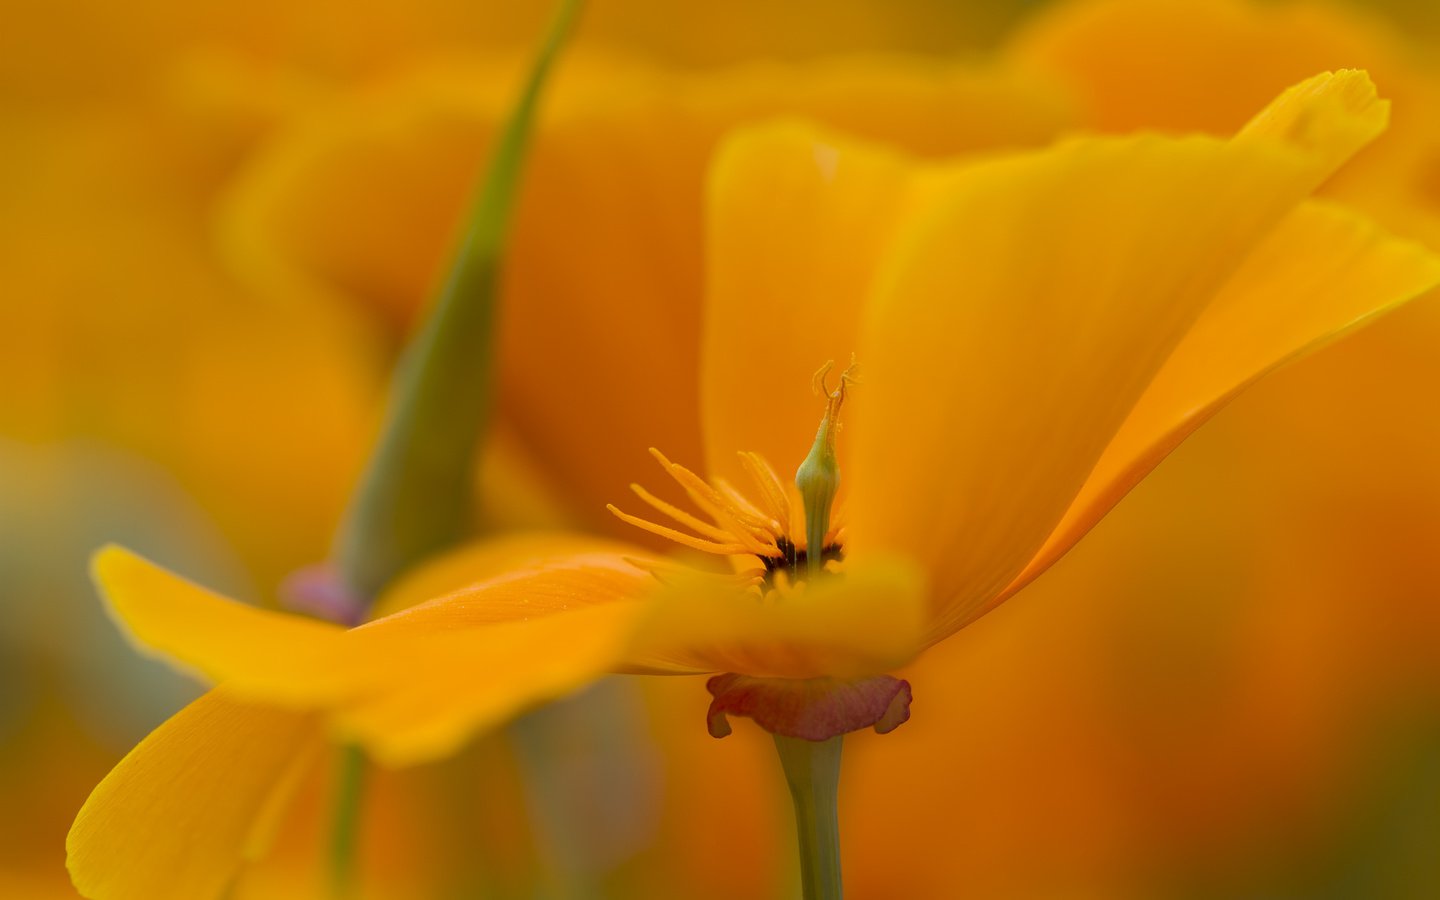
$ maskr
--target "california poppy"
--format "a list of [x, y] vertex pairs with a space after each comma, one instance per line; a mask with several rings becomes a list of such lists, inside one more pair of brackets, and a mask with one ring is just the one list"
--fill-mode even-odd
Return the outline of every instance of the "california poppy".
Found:
[[[678, 524], [682, 543], [732, 558], [732, 573], [682, 565], [615, 543], [563, 536], [461, 554], [398, 590], [391, 614], [352, 630], [240, 606], [208, 593], [118, 548], [102, 552], [95, 570], [114, 610], [140, 644], [201, 672], [222, 685], [146, 739], [96, 791], [71, 832], [71, 868], [81, 889], [119, 894], [182, 865], [199, 889], [220, 883], [201, 869], [263, 835], [300, 747], [327, 729], [396, 765], [446, 754], [477, 730], [606, 672], [719, 674], [711, 730], [728, 711], [751, 715], [775, 733], [812, 739], [902, 720], [909, 687], [884, 675], [1011, 596], [1055, 561], [1184, 437], [1258, 376], [1440, 282], [1440, 261], [1340, 208], [1305, 198], [1385, 125], [1386, 108], [1362, 72], [1319, 75], [1288, 91], [1230, 140], [1147, 136], [1069, 140], [1050, 149], [935, 166], [793, 122], [741, 132], [723, 147], [709, 178], [707, 299], [699, 399], [711, 479], [656, 456], [708, 520], [645, 492], [641, 498]], [[149, 792], [158, 781], [206, 784], [237, 826], [199, 853], [151, 836], [196, 812], [194, 797]], [[845, 474], [845, 488], [823, 528], [769, 462], [793, 465], [804, 456], [818, 419], [820, 458]], [[818, 403], [807, 388], [816, 365], [855, 352], [865, 373], [838, 435], [842, 387]], [[256, 737], [221, 784], [184, 766], [197, 745], [236, 728]]]

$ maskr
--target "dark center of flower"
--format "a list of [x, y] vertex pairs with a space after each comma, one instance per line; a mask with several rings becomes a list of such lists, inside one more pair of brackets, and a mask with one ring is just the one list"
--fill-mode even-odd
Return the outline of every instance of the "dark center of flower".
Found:
[[[782, 572], [792, 580], [803, 577], [808, 563], [808, 554], [806, 550], [797, 548], [788, 538], [781, 538], [777, 543], [780, 553], [774, 556], [758, 557], [765, 569], [765, 583], [773, 584], [777, 573]], [[823, 549], [820, 562], [822, 566], [830, 561], [841, 562], [844, 557], [843, 545], [838, 542], [827, 544]]]

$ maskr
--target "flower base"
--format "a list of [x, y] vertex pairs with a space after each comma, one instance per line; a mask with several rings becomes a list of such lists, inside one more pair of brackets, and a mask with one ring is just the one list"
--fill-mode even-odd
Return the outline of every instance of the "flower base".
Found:
[[827, 678], [799, 679], [760, 678], [735, 674], [723, 674], [710, 678], [706, 685], [713, 698], [708, 711], [708, 730], [715, 738], [723, 738], [733, 731], [727, 716], [736, 715], [749, 718], [772, 735], [818, 742], [870, 727], [883, 735], [908, 720], [912, 692], [908, 682], [887, 675], [851, 680]]

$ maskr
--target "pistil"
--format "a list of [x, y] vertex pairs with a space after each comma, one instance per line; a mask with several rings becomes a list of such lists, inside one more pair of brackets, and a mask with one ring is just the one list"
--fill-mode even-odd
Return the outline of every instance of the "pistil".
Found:
[[835, 448], [836, 434], [839, 429], [838, 415], [848, 387], [854, 380], [854, 360], [841, 375], [837, 389], [829, 391], [826, 380], [834, 361], [827, 362], [816, 374], [814, 380], [815, 391], [826, 397], [826, 408], [811, 450], [797, 470], [795, 482], [801, 493], [805, 518], [807, 577], [814, 578], [823, 570], [825, 537], [829, 530], [832, 507], [840, 484], [840, 472]]

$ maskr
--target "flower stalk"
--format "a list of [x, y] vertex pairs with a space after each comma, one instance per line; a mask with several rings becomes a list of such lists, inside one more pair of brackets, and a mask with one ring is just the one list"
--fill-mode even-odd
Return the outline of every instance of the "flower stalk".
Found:
[[366, 770], [364, 754], [357, 746], [344, 746], [338, 754], [334, 784], [334, 796], [329, 850], [332, 894], [336, 900], [345, 900], [354, 894], [356, 879], [356, 865], [360, 821], [359, 810], [364, 787]]
[[[463, 538], [468, 524], [470, 484], [476, 452], [487, 423], [493, 395], [495, 327], [502, 261], [541, 91], [581, 9], [583, 0], [561, 0], [515, 105], [501, 129], [447, 277], [427, 319], [407, 347], [396, 368], [386, 419], [377, 445], [340, 530], [335, 553], [339, 575], [347, 592], [366, 609], [399, 573]], [[355, 880], [358, 826], [364, 786], [364, 758], [355, 747], [340, 748], [331, 837], [332, 886], [337, 900], [350, 896]]]
[[804, 900], [841, 900], [843, 895], [838, 816], [838, 787], [843, 735], [819, 742], [777, 735], [774, 740], [794, 803], [803, 896]]

